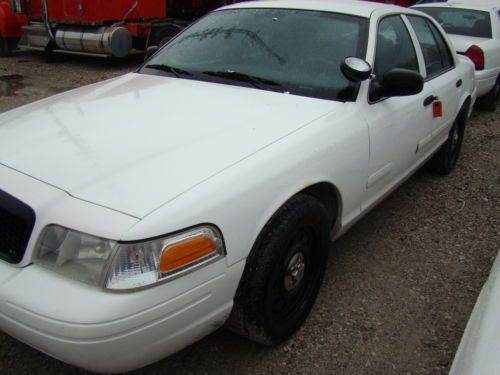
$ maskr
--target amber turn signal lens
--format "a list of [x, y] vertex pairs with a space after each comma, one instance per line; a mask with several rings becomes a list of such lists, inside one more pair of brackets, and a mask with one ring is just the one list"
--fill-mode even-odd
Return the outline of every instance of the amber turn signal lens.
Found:
[[165, 273], [173, 271], [179, 268], [187, 266], [217, 251], [215, 244], [211, 238], [204, 236], [198, 236], [191, 238], [178, 242], [167, 245], [162, 251], [160, 259], [160, 272]]

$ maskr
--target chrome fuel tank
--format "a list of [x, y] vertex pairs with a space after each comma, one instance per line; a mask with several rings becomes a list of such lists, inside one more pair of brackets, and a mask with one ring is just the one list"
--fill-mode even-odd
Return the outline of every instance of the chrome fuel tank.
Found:
[[61, 26], [57, 28], [55, 35], [55, 40], [58, 47], [63, 50], [87, 53], [109, 55], [120, 58], [128, 55], [132, 47], [132, 38], [129, 31], [123, 27], [113, 27], [103, 26], [95, 27], [73, 26]]

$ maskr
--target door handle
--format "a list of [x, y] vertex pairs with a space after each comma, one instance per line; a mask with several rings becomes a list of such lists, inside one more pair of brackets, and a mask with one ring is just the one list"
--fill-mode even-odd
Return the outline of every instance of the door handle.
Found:
[[460, 79], [456, 82], [456, 86], [457, 88], [462, 86], [462, 82], [463, 83], [461, 79]]
[[424, 103], [423, 103], [425, 107], [429, 106], [431, 104], [435, 101], [439, 99], [437, 98], [439, 97], [432, 95], [428, 97], [424, 100]]

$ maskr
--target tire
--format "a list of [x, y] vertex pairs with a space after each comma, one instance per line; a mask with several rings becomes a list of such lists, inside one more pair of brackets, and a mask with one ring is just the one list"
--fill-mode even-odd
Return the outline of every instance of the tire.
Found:
[[478, 99], [477, 104], [477, 108], [481, 110], [491, 112], [495, 111], [500, 94], [500, 77], [499, 77], [496, 82], [494, 87], [484, 96]]
[[152, 36], [150, 41], [149, 46], [156, 46], [161, 47], [169, 41], [174, 37], [181, 31], [182, 31], [182, 27], [175, 24], [168, 24], [156, 30]]
[[47, 64], [50, 64], [63, 62], [67, 60], [67, 59], [71, 57], [67, 54], [55, 52], [53, 51], [58, 48], [57, 44], [53, 41], [49, 41], [48, 45], [45, 48], [43, 54], [44, 59]]
[[270, 220], [263, 229], [252, 249], [235, 297], [233, 310], [226, 324], [229, 329], [249, 339], [265, 345], [274, 345], [286, 339], [299, 329], [309, 314], [321, 285], [327, 262], [328, 247], [330, 243], [329, 234], [328, 215], [323, 205], [316, 199], [306, 195], [299, 194], [290, 199]]
[[15, 37], [9, 38], [4, 38], [0, 37], [0, 57], [5, 57], [12, 56], [14, 51], [17, 49], [19, 38], [13, 38]]
[[461, 148], [463, 142], [466, 122], [469, 106], [468, 104], [463, 107], [449, 132], [448, 139], [441, 147], [428, 163], [429, 170], [441, 175], [447, 175], [455, 168], [460, 154]]
[[7, 40], [1, 37], [0, 38], [0, 57], [4, 57], [9, 56], [10, 52], [8, 46]]

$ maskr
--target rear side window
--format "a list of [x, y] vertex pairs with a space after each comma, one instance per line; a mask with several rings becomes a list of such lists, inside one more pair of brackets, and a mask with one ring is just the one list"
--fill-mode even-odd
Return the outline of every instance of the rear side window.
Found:
[[451, 53], [440, 33], [429, 21], [422, 17], [408, 16], [408, 18], [415, 31], [424, 56], [425, 66], [426, 64], [427, 77], [434, 77], [449, 69], [454, 65]]
[[492, 30], [490, 13], [483, 11], [456, 8], [426, 7], [418, 7], [418, 10], [422, 11], [433, 17], [444, 29], [447, 33], [475, 37], [488, 38], [492, 38]]
[[429, 27], [430, 28], [437, 43], [441, 54], [443, 68], [446, 69], [454, 66], [454, 62], [452, 52], [445, 41], [441, 32], [430, 22], [426, 20]]

